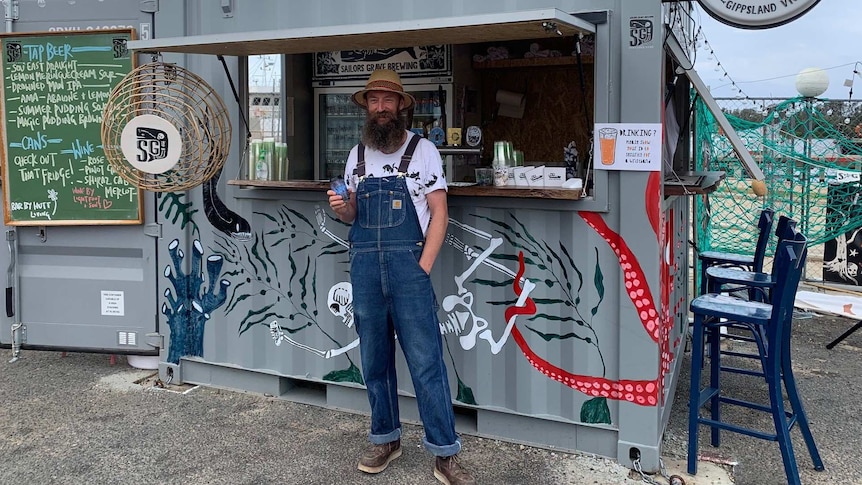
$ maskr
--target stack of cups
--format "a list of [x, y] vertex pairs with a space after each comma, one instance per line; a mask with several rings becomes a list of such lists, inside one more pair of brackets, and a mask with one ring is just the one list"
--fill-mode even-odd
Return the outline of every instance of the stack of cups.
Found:
[[494, 144], [494, 158], [492, 164], [494, 171], [494, 185], [498, 187], [509, 185], [509, 167], [514, 165], [514, 156], [511, 142], [507, 141], [496, 141]]
[[276, 142], [275, 144], [273, 158], [273, 168], [271, 176], [271, 180], [282, 181], [287, 180], [288, 167], [287, 144], [282, 142]]

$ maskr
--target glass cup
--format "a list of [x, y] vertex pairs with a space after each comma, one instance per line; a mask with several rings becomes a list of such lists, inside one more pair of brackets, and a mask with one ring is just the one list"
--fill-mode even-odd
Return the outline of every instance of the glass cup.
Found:
[[490, 186], [494, 185], [494, 169], [487, 167], [475, 168], [475, 174], [476, 182], [478, 186]]

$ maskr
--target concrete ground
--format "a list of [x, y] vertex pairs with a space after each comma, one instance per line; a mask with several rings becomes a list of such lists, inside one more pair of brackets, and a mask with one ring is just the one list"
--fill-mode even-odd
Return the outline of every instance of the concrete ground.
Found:
[[[248, 393], [185, 386], [153, 387], [152, 371], [132, 369], [121, 356], [112, 367], [108, 355], [25, 351], [17, 362], [10, 364], [11, 350], [1, 349], [0, 362], [0, 483], [37, 484], [90, 484], [113, 483], [158, 484], [434, 484], [431, 458], [421, 447], [421, 427], [405, 425], [404, 455], [378, 476], [369, 476], [355, 470], [356, 458], [365, 445], [367, 418]], [[794, 341], [798, 380], [827, 471], [814, 473], [798, 432], [793, 436], [804, 483], [862, 483], [862, 471], [852, 459], [862, 446], [858, 415], [862, 411], [855, 386], [860, 382], [862, 331], [830, 352], [822, 346], [854, 322], [833, 317], [797, 320]], [[605, 459], [556, 452], [463, 435], [463, 460], [483, 484], [642, 484], [627, 469]], [[737, 484], [769, 485], [786, 483], [776, 444], [725, 432], [721, 448], [714, 449], [704, 442], [700, 453], [710, 460], [739, 464], [723, 468], [702, 460], [697, 477], [684, 476], [688, 485], [731, 484], [730, 468]], [[685, 467], [687, 376], [683, 374], [663, 449], [669, 473], [679, 473]], [[753, 394], [764, 386], [750, 378], [730, 376], [726, 388]], [[726, 414], [753, 422], [749, 413]], [[768, 417], [757, 422], [769, 426]]]
[[[862, 381], [862, 329], [831, 350], [824, 346], [857, 322], [845, 318], [796, 313], [792, 341], [792, 361], [798, 387], [825, 469], [820, 472], [815, 471], [801, 435], [796, 428], [791, 432], [802, 484], [834, 483], [847, 484], [862, 484], [862, 467], [856, 461], [856, 454], [862, 447], [862, 402], [859, 398], [859, 386]], [[700, 426], [699, 454], [702, 458], [732, 464], [735, 483], [743, 485], [782, 485], [787, 483], [777, 443], [728, 432], [721, 433], [721, 447], [715, 448], [709, 444], [709, 428]], [[685, 459], [687, 443], [687, 408], [690, 359], [687, 353], [670, 421], [664, 437], [663, 455]], [[722, 392], [728, 395], [766, 403], [766, 384], [759, 378], [722, 373]], [[766, 431], [774, 430], [770, 414], [723, 405], [721, 419]], [[733, 363], [742, 368], [749, 363], [737, 358]], [[747, 350], [735, 343], [735, 350]], [[704, 374], [704, 383], [708, 378], [708, 370]]]

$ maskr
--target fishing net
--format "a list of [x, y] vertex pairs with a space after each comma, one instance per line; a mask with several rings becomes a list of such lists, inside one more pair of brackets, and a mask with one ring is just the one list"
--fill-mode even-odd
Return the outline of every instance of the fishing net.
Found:
[[695, 209], [698, 249], [753, 254], [757, 236], [756, 226], [761, 209], [769, 206], [777, 215], [786, 215], [796, 220], [799, 228], [808, 238], [810, 246], [819, 245], [862, 227], [862, 183], [859, 178], [862, 167], [862, 103], [797, 97], [784, 100], [719, 100], [722, 110], [765, 175], [767, 194], [760, 198], [753, 193], [750, 178], [727, 138], [704, 103], [698, 98], [695, 104], [696, 130], [694, 150], [698, 170], [723, 171], [728, 175], [718, 189], [707, 197], [696, 198]]

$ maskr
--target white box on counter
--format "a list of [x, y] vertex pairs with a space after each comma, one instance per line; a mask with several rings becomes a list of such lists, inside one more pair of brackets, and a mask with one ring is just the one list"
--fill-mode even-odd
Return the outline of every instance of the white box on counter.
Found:
[[538, 188], [544, 187], [544, 172], [545, 166], [538, 166], [526, 172], [526, 176], [528, 183], [531, 188], [540, 187]]
[[566, 177], [566, 167], [544, 167], [544, 187], [562, 187]]
[[530, 166], [519, 166], [514, 168], [514, 172], [515, 176], [516, 186], [521, 187], [529, 187], [529, 183], [525, 174], [536, 167]]

